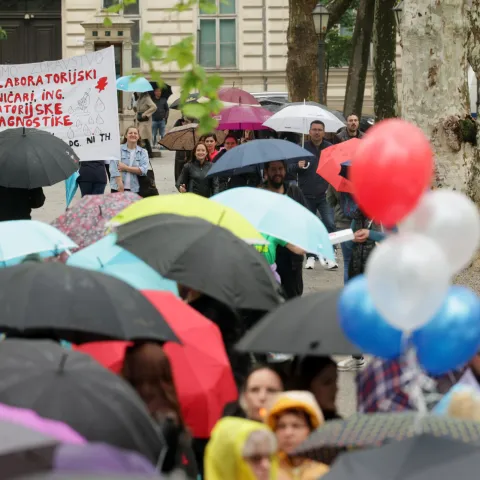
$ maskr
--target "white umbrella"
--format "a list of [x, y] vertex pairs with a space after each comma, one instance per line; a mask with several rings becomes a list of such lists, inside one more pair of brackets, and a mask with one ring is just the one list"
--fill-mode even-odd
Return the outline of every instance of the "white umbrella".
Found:
[[304, 104], [298, 105], [291, 105], [282, 109], [265, 121], [263, 125], [272, 129], [278, 132], [291, 132], [303, 134], [308, 134], [310, 129], [311, 122], [318, 119], [324, 123], [326, 132], [336, 132], [345, 126], [334, 114], [326, 110], [316, 106]]

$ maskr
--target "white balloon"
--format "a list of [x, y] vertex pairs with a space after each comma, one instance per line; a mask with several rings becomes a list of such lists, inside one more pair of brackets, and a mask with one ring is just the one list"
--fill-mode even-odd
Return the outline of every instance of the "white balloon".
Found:
[[468, 265], [480, 242], [480, 214], [475, 204], [465, 195], [455, 191], [441, 190], [426, 193], [417, 207], [406, 219], [399, 229], [403, 232], [416, 232], [429, 237], [439, 244], [446, 254], [452, 275]]
[[450, 272], [445, 254], [438, 244], [428, 237], [413, 233], [400, 233], [389, 237], [376, 247], [370, 256], [366, 268], [367, 284], [374, 304], [385, 320], [393, 326], [406, 332], [411, 332], [427, 323], [440, 308], [449, 287]]

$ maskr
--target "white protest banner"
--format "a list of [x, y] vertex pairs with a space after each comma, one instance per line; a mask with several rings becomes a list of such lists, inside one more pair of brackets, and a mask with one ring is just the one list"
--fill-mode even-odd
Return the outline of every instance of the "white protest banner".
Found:
[[106, 160], [119, 157], [120, 134], [119, 129], [117, 90], [113, 46], [93, 53], [61, 60], [31, 64], [7, 65], [0, 65], [0, 131], [9, 128], [21, 127], [36, 128], [50, 132], [63, 140], [75, 150], [81, 161], [98, 160]]

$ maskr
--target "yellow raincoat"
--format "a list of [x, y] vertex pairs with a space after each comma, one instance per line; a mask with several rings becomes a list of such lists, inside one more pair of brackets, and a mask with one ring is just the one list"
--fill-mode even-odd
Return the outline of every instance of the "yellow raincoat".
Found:
[[[255, 476], [247, 462], [243, 459], [242, 452], [246, 441], [251, 433], [260, 430], [269, 430], [268, 427], [258, 422], [248, 420], [234, 417], [225, 417], [218, 422], [212, 431], [210, 440], [206, 447], [205, 456], [205, 480], [256, 480]], [[270, 479], [277, 480], [277, 465], [275, 461], [272, 461], [271, 474]]]
[[[309, 417], [312, 425], [314, 429], [318, 427], [324, 423], [324, 417], [314, 397], [310, 392], [304, 391], [287, 391], [279, 394], [273, 402], [266, 418], [266, 422], [274, 432], [275, 431], [278, 418], [285, 412], [289, 410], [299, 410], [305, 412]], [[294, 466], [283, 452], [279, 452], [280, 462], [278, 480], [316, 480], [329, 472], [329, 467], [322, 463], [306, 459], [298, 466]]]

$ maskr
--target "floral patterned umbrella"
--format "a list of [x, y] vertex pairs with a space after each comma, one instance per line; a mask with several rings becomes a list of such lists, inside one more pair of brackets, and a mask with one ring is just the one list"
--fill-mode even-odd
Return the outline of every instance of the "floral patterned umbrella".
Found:
[[52, 225], [70, 237], [79, 246], [78, 250], [86, 247], [101, 239], [105, 235], [106, 229], [106, 223], [129, 205], [141, 199], [139, 195], [129, 192], [113, 193], [102, 195], [88, 195], [84, 197], [71, 208], [67, 209], [65, 213], [52, 222]]

